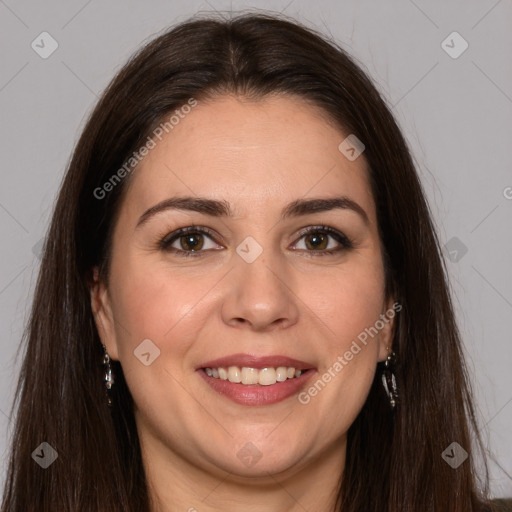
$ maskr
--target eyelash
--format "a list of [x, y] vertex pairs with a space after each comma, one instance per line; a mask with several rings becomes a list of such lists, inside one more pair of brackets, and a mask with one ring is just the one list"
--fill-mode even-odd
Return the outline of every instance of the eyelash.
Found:
[[[207, 252], [203, 250], [193, 251], [186, 251], [179, 249], [169, 247], [174, 241], [180, 237], [190, 233], [207, 235], [216, 242], [214, 232], [208, 228], [201, 226], [188, 226], [190, 227], [181, 228], [165, 236], [159, 241], [158, 245], [161, 250], [174, 253], [177, 255], [187, 257], [195, 257], [202, 256], [202, 253]], [[300, 232], [299, 240], [312, 233], [325, 233], [333, 238], [342, 245], [338, 248], [320, 251], [311, 250], [306, 252], [312, 253], [316, 256], [334, 255], [335, 254], [353, 247], [352, 241], [344, 234], [327, 226], [312, 226], [305, 229]]]

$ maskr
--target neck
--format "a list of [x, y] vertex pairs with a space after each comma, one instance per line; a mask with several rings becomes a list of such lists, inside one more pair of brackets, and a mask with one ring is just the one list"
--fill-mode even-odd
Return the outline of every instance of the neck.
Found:
[[246, 512], [265, 510], [267, 512], [303, 512], [307, 510], [333, 511], [338, 491], [340, 477], [343, 470], [346, 450], [346, 436], [336, 444], [315, 457], [304, 457], [301, 462], [286, 470], [275, 474], [268, 473], [247, 477], [228, 472], [209, 464], [200, 466], [184, 458], [161, 443], [155, 438], [141, 440], [143, 462], [148, 484], [148, 491], [152, 505], [151, 512], [212, 512], [216, 511], [233, 512], [242, 509]]

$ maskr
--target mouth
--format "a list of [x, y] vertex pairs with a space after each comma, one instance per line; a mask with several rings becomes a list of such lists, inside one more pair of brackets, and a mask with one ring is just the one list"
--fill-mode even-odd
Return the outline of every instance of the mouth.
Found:
[[248, 405], [268, 405], [279, 402], [299, 392], [314, 373], [316, 373], [316, 369], [312, 364], [283, 356], [274, 356], [258, 357], [246, 354], [237, 354], [204, 363], [196, 369], [205, 382], [215, 391], [239, 404]]
[[207, 367], [203, 369], [207, 376], [213, 378], [240, 384], [245, 385], [257, 385], [264, 386], [273, 385], [279, 382], [283, 382], [289, 379], [296, 379], [309, 370], [301, 370], [294, 367], [288, 367], [282, 366], [276, 367], [265, 367], [260, 369], [249, 367], [230, 366], [228, 367]]

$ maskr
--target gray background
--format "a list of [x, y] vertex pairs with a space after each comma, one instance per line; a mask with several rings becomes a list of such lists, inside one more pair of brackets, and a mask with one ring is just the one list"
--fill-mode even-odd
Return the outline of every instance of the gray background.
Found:
[[[226, 1], [136, 1], [63, 0], [48, 2], [0, 0], [0, 39], [2, 51], [0, 73], [1, 141], [2, 145], [0, 203], [1, 262], [0, 275], [0, 340], [2, 351], [0, 374], [0, 443], [0, 451], [5, 468], [10, 429], [9, 412], [21, 360], [15, 357], [31, 300], [39, 263], [39, 245], [49, 221], [53, 202], [70, 154], [86, 118], [108, 81], [137, 47], [156, 33], [200, 11], [220, 10], [226, 12], [252, 8], [280, 11], [318, 29], [342, 43], [372, 76], [397, 118], [412, 149], [443, 243], [448, 245], [447, 258], [453, 294], [476, 393], [479, 416], [488, 448], [495, 458], [490, 463], [493, 496], [512, 496], [512, 348], [509, 323], [512, 316], [511, 230], [512, 210], [512, 4], [510, 0], [460, 1], [319, 1], [293, 0], [254, 2]], [[45, 60], [30, 47], [44, 30], [58, 42], [58, 49]], [[461, 49], [462, 40], [444, 40], [455, 30], [470, 44], [463, 54], [453, 59], [447, 52]]]

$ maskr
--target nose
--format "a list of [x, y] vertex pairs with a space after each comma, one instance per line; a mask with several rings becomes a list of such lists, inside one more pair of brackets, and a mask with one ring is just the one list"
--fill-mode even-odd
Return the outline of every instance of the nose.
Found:
[[235, 268], [229, 273], [226, 285], [225, 299], [222, 305], [222, 319], [228, 325], [240, 328], [246, 328], [256, 331], [269, 331], [288, 327], [297, 323], [299, 310], [291, 269], [286, 267], [286, 263], [278, 261], [277, 257], [273, 258], [269, 256], [270, 251], [266, 250], [252, 263], [248, 263], [239, 256], [235, 256]]

